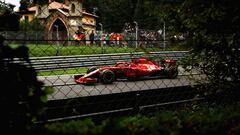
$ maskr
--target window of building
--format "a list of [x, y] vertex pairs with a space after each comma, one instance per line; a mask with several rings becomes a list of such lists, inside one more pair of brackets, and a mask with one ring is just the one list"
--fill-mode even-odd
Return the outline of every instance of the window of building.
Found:
[[38, 14], [41, 14], [42, 10], [40, 6], [38, 8]]
[[74, 13], [75, 13], [75, 5], [73, 3], [71, 7], [71, 12]]
[[29, 17], [28, 16], [24, 16], [24, 19], [25, 21], [29, 21]]

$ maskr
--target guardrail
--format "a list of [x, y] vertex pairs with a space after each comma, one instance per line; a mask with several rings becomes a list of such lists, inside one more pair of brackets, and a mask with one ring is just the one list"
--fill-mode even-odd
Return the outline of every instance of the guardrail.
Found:
[[152, 52], [147, 54], [142, 52], [132, 53], [127, 53], [107, 54], [82, 55], [66, 56], [62, 56], [42, 57], [31, 57], [30, 60], [32, 65], [36, 70], [40, 71], [44, 71], [56, 69], [68, 68], [87, 67], [92, 66], [107, 65], [111, 65], [117, 63], [115, 62], [124, 61], [130, 61], [133, 55], [136, 58], [141, 57], [156, 58], [175, 59], [177, 60], [185, 56], [188, 52], [189, 51], [165, 51], [163, 52]]

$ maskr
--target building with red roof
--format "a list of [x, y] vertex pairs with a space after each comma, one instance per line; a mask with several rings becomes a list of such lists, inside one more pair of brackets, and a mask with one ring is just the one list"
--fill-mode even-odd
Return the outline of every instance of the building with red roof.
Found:
[[16, 13], [20, 14], [21, 18], [20, 20], [31, 21], [37, 18], [43, 24], [46, 37], [46, 39], [50, 40], [56, 38], [56, 33], [61, 36], [58, 38], [61, 40], [70, 39], [75, 33], [77, 30], [88, 31], [96, 30], [96, 18], [99, 16], [95, 16], [97, 15], [91, 13], [87, 13], [82, 6], [82, 0], [65, 0], [64, 3], [60, 3], [53, 0], [49, 0], [48, 4], [42, 5], [36, 5], [32, 7], [30, 7], [25, 11], [16, 11]]

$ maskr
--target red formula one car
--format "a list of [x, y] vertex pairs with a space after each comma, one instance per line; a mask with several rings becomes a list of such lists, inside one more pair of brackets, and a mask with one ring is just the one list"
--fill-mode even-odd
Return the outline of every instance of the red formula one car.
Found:
[[93, 67], [89, 68], [86, 74], [84, 75], [75, 75], [74, 78], [76, 83], [83, 84], [93, 84], [99, 82], [103, 83], [104, 84], [109, 84], [114, 82], [115, 80], [120, 79], [135, 80], [143, 78], [166, 77], [170, 79], [176, 78], [178, 75], [178, 68], [177, 61], [175, 60], [163, 60], [162, 59], [161, 64], [157, 64], [155, 61], [144, 58], [140, 58], [133, 60], [130, 62], [118, 62], [114, 65], [113, 66]]

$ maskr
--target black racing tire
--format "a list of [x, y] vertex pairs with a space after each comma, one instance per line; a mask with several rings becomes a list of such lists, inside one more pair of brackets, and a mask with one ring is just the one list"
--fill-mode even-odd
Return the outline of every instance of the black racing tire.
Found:
[[167, 75], [169, 79], [173, 79], [177, 78], [178, 74], [178, 69], [176, 68], [170, 68], [168, 72], [168, 75]]
[[114, 82], [115, 80], [115, 75], [113, 71], [106, 69], [108, 70], [103, 70], [100, 74], [100, 79], [103, 84], [110, 84]]
[[97, 69], [97, 67], [93, 66], [87, 69], [87, 74]]

